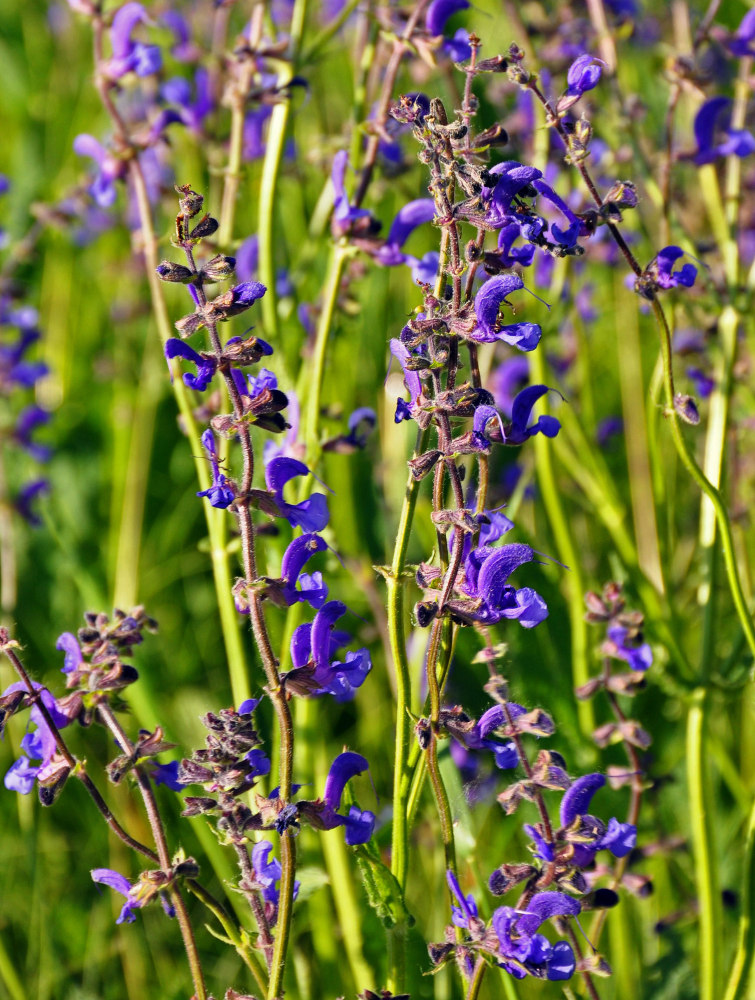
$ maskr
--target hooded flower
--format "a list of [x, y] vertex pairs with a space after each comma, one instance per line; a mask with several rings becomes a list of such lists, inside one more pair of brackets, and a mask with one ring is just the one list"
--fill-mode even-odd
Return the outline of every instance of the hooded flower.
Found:
[[295, 459], [286, 457], [275, 457], [266, 465], [265, 474], [267, 487], [272, 493], [282, 517], [286, 518], [293, 527], [300, 527], [306, 532], [317, 532], [323, 530], [328, 523], [329, 514], [325, 495], [317, 493], [297, 504], [286, 503], [283, 496], [284, 487], [291, 479], [310, 474], [308, 467], [303, 463]]
[[327, 776], [323, 798], [318, 800], [299, 802], [296, 807], [298, 814], [317, 829], [328, 830], [341, 826], [345, 827], [345, 840], [348, 845], [354, 846], [368, 842], [371, 838], [375, 823], [375, 814], [368, 810], [361, 811], [355, 806], [351, 806], [347, 815], [343, 815], [338, 812], [346, 783], [353, 777], [369, 769], [368, 761], [362, 755], [346, 750], [335, 758]]
[[219, 470], [219, 457], [215, 447], [213, 432], [208, 429], [202, 435], [202, 443], [211, 464], [213, 480], [212, 486], [206, 490], [195, 493], [199, 497], [207, 497], [214, 508], [227, 509], [235, 498], [235, 494], [225, 477]]
[[[21, 742], [22, 756], [11, 765], [4, 778], [5, 788], [25, 795], [30, 793], [37, 779], [42, 783], [48, 781], [55, 786], [58, 782], [59, 773], [53, 762], [57, 749], [55, 738], [38, 705], [33, 704], [30, 711], [30, 721], [36, 728], [32, 731], [27, 731]], [[32, 682], [57, 729], [62, 729], [70, 724], [71, 719], [61, 712], [53, 695], [39, 683]], [[19, 681], [12, 684], [2, 692], [2, 697], [19, 691], [28, 692], [25, 682]], [[31, 763], [39, 760], [38, 764]]]
[[336, 622], [346, 613], [346, 605], [338, 601], [330, 601], [321, 606], [312, 623], [298, 626], [292, 635], [291, 650], [292, 662], [296, 670], [313, 666], [312, 680], [319, 686], [315, 694], [331, 693], [339, 703], [351, 700], [371, 669], [371, 658], [367, 648], [347, 652], [344, 661], [334, 660], [334, 654], [349, 638], [348, 633], [333, 630]]
[[528, 974], [551, 980], [564, 980], [570, 978], [577, 966], [571, 946], [566, 942], [559, 942], [554, 946], [541, 934], [537, 933], [538, 929], [545, 920], [558, 916], [574, 916], [580, 912], [581, 907], [578, 901], [560, 892], [545, 892], [534, 894], [524, 912], [507, 906], [498, 908], [492, 916], [492, 925], [498, 939], [502, 967], [517, 979], [522, 979]]
[[562, 832], [569, 838], [569, 828], [578, 826], [579, 830], [577, 839], [573, 844], [574, 851], [572, 863], [580, 868], [590, 864], [598, 850], [607, 849], [617, 858], [625, 857], [636, 845], [636, 826], [611, 818], [607, 826], [588, 812], [594, 794], [606, 784], [606, 778], [601, 773], [591, 773], [578, 778], [564, 794], [560, 808], [560, 817], [562, 825]]
[[[694, 133], [698, 148], [692, 157], [694, 163], [698, 166], [713, 162], [719, 158], [733, 155], [742, 158], [755, 152], [755, 139], [750, 132], [744, 129], [734, 129], [730, 127], [727, 110], [732, 101], [724, 96], [717, 96], [706, 101], [697, 112], [694, 123]], [[717, 133], [723, 136], [719, 142], [715, 141]]]
[[507, 301], [507, 296], [513, 292], [525, 287], [520, 277], [512, 274], [493, 277], [483, 284], [475, 296], [474, 309], [478, 327], [470, 334], [471, 339], [478, 342], [489, 343], [501, 340], [523, 351], [532, 351], [540, 341], [542, 331], [539, 325], [531, 323], [517, 323], [504, 326], [499, 323], [499, 313], [501, 305]]
[[487, 624], [494, 624], [505, 618], [518, 620], [523, 627], [532, 628], [548, 617], [548, 609], [542, 598], [531, 588], [517, 589], [507, 583], [508, 577], [520, 566], [535, 559], [535, 551], [529, 546], [518, 542], [498, 547], [480, 546], [470, 552], [465, 561], [465, 576], [463, 588], [468, 596], [479, 600], [479, 607], [470, 613], [474, 620]]
[[380, 263], [387, 266], [393, 266], [409, 262], [416, 262], [416, 258], [410, 257], [402, 252], [402, 247], [415, 228], [424, 223], [432, 221], [435, 216], [435, 202], [427, 197], [409, 202], [399, 210], [392, 223], [385, 242], [375, 253], [375, 259]]

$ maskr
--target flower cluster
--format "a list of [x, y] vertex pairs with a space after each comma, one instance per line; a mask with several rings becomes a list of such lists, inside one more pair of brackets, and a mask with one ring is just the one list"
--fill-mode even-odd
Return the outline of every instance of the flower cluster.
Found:
[[[22, 393], [34, 390], [38, 383], [48, 372], [47, 365], [39, 361], [31, 360], [28, 355], [40, 338], [37, 311], [31, 307], [19, 304], [8, 294], [0, 294], [0, 330], [2, 334], [0, 345], [0, 395], [11, 400], [14, 412], [13, 421], [0, 432], [4, 442], [22, 449], [35, 463], [46, 464], [52, 455], [50, 447], [36, 439], [37, 431], [49, 423], [51, 416], [48, 410], [28, 400], [20, 406]], [[49, 483], [46, 478], [37, 476], [19, 487], [15, 500], [15, 508], [31, 525], [37, 526], [42, 522], [32, 506], [35, 498], [49, 491]], [[8, 188], [4, 178], [0, 176], [0, 195]]]

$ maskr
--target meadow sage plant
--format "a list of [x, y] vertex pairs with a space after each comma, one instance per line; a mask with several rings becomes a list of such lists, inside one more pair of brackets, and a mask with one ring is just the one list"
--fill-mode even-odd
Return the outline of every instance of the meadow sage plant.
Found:
[[7, 61], [8, 140], [0, 154], [0, 570], [5, 869], [1, 996], [262, 1000], [552, 997], [741, 1000], [750, 995], [755, 938], [752, 682], [752, 307], [755, 274], [752, 67], [755, 19], [744, 7], [589, 0], [588, 4], [262, 0], [175, 3], [74, 0], [39, 7], [10, 3], [0, 17]]

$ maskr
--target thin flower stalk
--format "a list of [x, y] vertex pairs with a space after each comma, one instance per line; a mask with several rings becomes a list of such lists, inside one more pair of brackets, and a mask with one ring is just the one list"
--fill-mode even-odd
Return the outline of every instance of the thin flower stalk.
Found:
[[[197, 1000], [207, 1000], [208, 996], [201, 963], [191, 922], [184, 898], [175, 882], [171, 881], [166, 890], [176, 913], [191, 973]], [[163, 872], [168, 872], [171, 868], [171, 858], [168, 848], [164, 826], [149, 779], [141, 766], [137, 764], [134, 769], [137, 784], [145, 809], [157, 851], [157, 859]], [[135, 748], [123, 729], [109, 705], [103, 701], [98, 705], [97, 712], [104, 725], [109, 729], [123, 753], [129, 755], [134, 754]]]
[[[214, 581], [223, 636], [228, 659], [230, 678], [235, 700], [239, 703], [250, 696], [247, 665], [232, 595], [232, 577], [222, 521], [222, 513], [205, 504]], [[157, 242], [145, 179], [138, 156], [134, 155], [128, 159], [128, 170], [135, 194], [141, 231], [145, 269], [156, 326], [163, 346], [172, 335], [173, 331], [161, 283], [156, 270], [158, 265]], [[194, 462], [196, 475], [202, 490], [211, 486], [210, 472], [203, 458], [199, 431], [193, 412], [189, 393], [179, 374], [179, 366], [174, 362], [171, 366], [173, 391]], [[101, 13], [96, 13], [92, 20], [94, 53], [95, 81], [100, 98], [122, 143], [129, 147], [130, 141], [127, 126], [111, 98], [106, 77], [102, 73], [105, 25]], [[129, 477], [129, 482], [139, 482], [139, 476]], [[139, 457], [132, 448], [131, 454], [135, 462]]]

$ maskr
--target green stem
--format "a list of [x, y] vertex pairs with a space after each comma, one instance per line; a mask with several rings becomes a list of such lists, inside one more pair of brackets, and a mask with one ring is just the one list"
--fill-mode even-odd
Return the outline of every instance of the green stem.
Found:
[[346, 260], [351, 252], [345, 244], [332, 246], [325, 285], [322, 307], [318, 321], [314, 347], [311, 362], [302, 368], [300, 379], [308, 389], [305, 427], [307, 456], [306, 461], [310, 468], [314, 468], [318, 463], [320, 455], [319, 424], [323, 378], [329, 337], [332, 328], [338, 294]]
[[[251, 695], [248, 672], [238, 619], [232, 595], [232, 576], [222, 520], [224, 512], [203, 504], [208, 531], [213, 574], [234, 702], [239, 704]], [[144, 248], [145, 266], [156, 324], [163, 344], [174, 334], [164, 296], [161, 282], [156, 272], [157, 262], [157, 245], [144, 177], [137, 159], [130, 160], [132, 180], [137, 200]], [[197, 477], [201, 490], [207, 490], [211, 484], [210, 469], [203, 456], [199, 430], [193, 412], [190, 395], [182, 380], [179, 365], [175, 361], [171, 363], [172, 388], [193, 458]]]
[[708, 694], [702, 689], [698, 689], [693, 696], [687, 722], [687, 763], [690, 818], [699, 914], [700, 1000], [715, 1000], [720, 983], [721, 923], [721, 909], [710, 812], [710, 789], [708, 769], [707, 724]]
[[674, 443], [681, 462], [700, 489], [711, 502], [720, 534], [726, 572], [733, 601], [750, 649], [755, 656], [755, 629], [747, 604], [739, 576], [730, 521], [720, 493], [704, 474], [691, 452], [682, 432], [681, 421], [674, 407], [674, 389], [670, 330], [662, 306], [655, 298], [651, 304], [660, 330], [661, 351], [664, 370], [664, 381], [669, 420]]
[[745, 851], [741, 906], [737, 938], [737, 948], [734, 962], [729, 978], [723, 1000], [744, 1000], [748, 995], [748, 988], [755, 952], [755, 915], [754, 911], [755, 897], [755, 802], [750, 813]]
[[254, 977], [256, 983], [261, 992], [265, 993], [267, 989], [267, 975], [261, 962], [240, 932], [220, 902], [200, 884], [194, 880], [186, 880], [187, 888], [216, 918], [222, 927], [228, 940]]
[[282, 64], [278, 76], [279, 100], [274, 106], [270, 117], [265, 154], [263, 162], [258, 212], [259, 277], [268, 290], [261, 302], [264, 328], [276, 345], [279, 341], [278, 304], [276, 290], [275, 238], [273, 233], [275, 209], [278, 196], [278, 183], [285, 145], [290, 109], [290, 98], [286, 89], [294, 75], [306, 12], [307, 0], [296, 0], [290, 28], [290, 61]]
[[466, 1000], [477, 1000], [487, 968], [487, 964], [482, 958], [478, 958], [466, 996]]
[[[554, 471], [550, 440], [543, 435], [535, 435], [533, 441], [538, 481], [555, 540], [559, 558], [570, 570], [565, 576], [570, 622], [572, 677], [574, 686], [578, 687], [586, 683], [589, 678], [587, 659], [588, 638], [584, 612], [584, 599], [585, 585], [581, 567], [581, 562], [562, 503]], [[596, 727], [592, 701], [577, 701], [578, 715], [582, 731], [589, 736]], [[547, 383], [543, 350], [530, 352], [531, 375], [534, 382]]]

